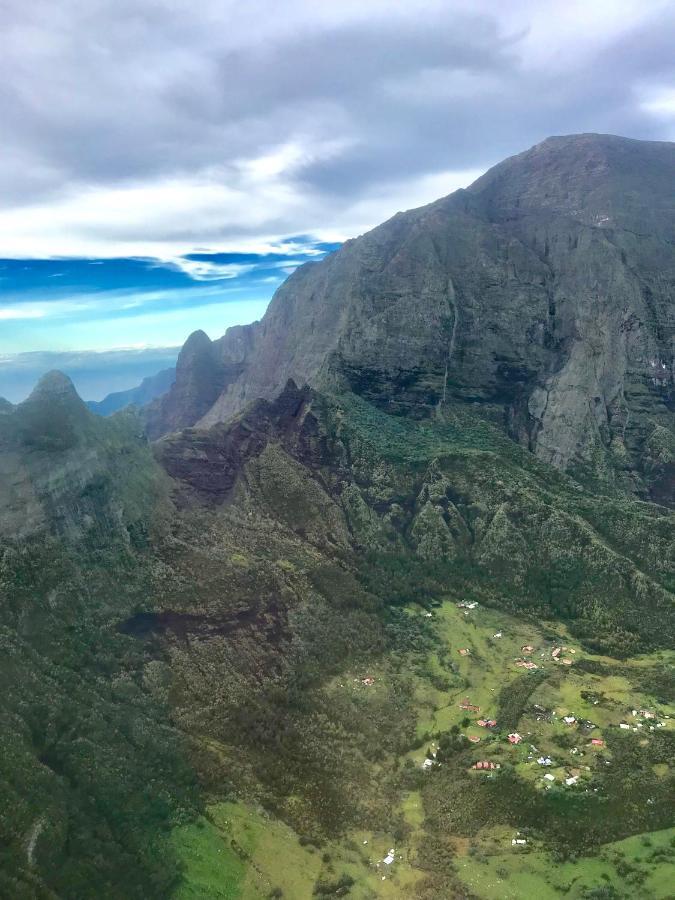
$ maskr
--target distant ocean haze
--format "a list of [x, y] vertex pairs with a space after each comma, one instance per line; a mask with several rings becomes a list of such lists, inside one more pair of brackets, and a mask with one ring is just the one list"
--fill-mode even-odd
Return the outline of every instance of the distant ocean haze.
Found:
[[71, 378], [80, 396], [86, 400], [100, 400], [112, 393], [131, 389], [139, 385], [143, 379], [175, 365], [180, 347], [119, 350], [96, 352], [31, 352], [0, 356], [0, 396], [14, 403], [20, 402], [29, 395], [39, 378], [47, 372], [56, 369], [62, 371]]
[[104, 259], [0, 259], [0, 396], [16, 403], [27, 397], [39, 376], [56, 367], [69, 374], [84, 400], [99, 400], [109, 394], [134, 388], [145, 378], [175, 365], [178, 350], [189, 334], [200, 328], [216, 338], [233, 325], [246, 324], [261, 318], [274, 291], [297, 266], [320, 259], [340, 245], [323, 243], [305, 235], [280, 240], [263, 252], [197, 252], [170, 259], [134, 258]]

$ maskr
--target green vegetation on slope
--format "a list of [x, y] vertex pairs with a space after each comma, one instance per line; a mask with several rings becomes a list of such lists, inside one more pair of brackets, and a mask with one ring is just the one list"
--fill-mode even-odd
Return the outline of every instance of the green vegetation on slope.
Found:
[[[173, 437], [151, 454], [131, 415], [78, 423], [66, 448], [48, 450], [3, 431], [33, 532], [19, 540], [3, 530], [0, 584], [5, 647], [2, 750], [2, 890], [16, 897], [168, 897], [187, 865], [180, 891], [215, 897], [257, 890], [260, 870], [266, 890], [298, 890], [279, 869], [263, 864], [268, 839], [293, 848], [302, 889], [325, 895], [438, 897], [460, 890], [462, 853], [510, 852], [510, 835], [527, 828], [533, 852], [596, 855], [606, 842], [669, 825], [671, 731], [625, 734], [617, 727], [630, 702], [661, 707], [668, 702], [668, 658], [652, 654], [671, 639], [673, 517], [666, 509], [587, 489], [538, 463], [489, 423], [450, 408], [434, 421], [415, 423], [386, 415], [353, 396], [311, 399], [278, 427], [271, 404], [213, 432]], [[571, 751], [585, 735], [560, 723], [569, 710], [600, 728], [609, 765], [594, 757], [575, 767]], [[545, 659], [532, 675], [514, 664], [526, 643], [549, 653], [555, 641], [576, 650], [571, 666]], [[532, 743], [555, 760], [551, 788], [528, 755]], [[225, 825], [218, 810], [253, 810], [258, 826]], [[487, 733], [459, 703], [465, 697], [499, 722]], [[3, 499], [7, 526], [20, 512], [16, 495]], [[478, 758], [501, 764], [499, 770], [471, 770]], [[426, 753], [435, 751], [442, 765], [421, 769]], [[526, 732], [513, 748], [505, 739], [508, 728]], [[479, 615], [454, 605], [461, 600], [479, 601]], [[571, 769], [585, 766], [577, 784], [563, 785]], [[172, 453], [171, 480], [156, 464]], [[545, 722], [532, 713], [536, 703], [552, 714]], [[397, 851], [391, 870], [383, 860], [392, 847]], [[204, 798], [211, 812], [197, 818]]]
[[[665, 657], [650, 656], [622, 662], [585, 654], [561, 628], [544, 631], [525, 620], [479, 606], [467, 612], [447, 602], [433, 606], [430, 620], [419, 606], [406, 608], [397, 627], [411, 636], [399, 666], [396, 652], [370, 665], [368, 686], [348, 670], [332, 678], [325, 688], [328, 705], [358, 701], [374, 716], [391, 711], [368, 739], [375, 741], [397, 728], [397, 716], [390, 708], [391, 687], [401, 678], [407, 682], [412, 709], [421, 728], [403, 751], [383, 752], [364, 790], [372, 811], [369, 827], [347, 827], [331, 837], [309, 838], [244, 803], [211, 806], [207, 830], [183, 829], [176, 833], [177, 848], [187, 867], [179, 897], [216, 897], [232, 884], [243, 898], [278, 896], [311, 897], [317, 885], [336, 883], [343, 875], [355, 880], [345, 895], [356, 899], [380, 897], [404, 898], [461, 895], [462, 883], [475, 897], [594, 896], [586, 893], [610, 885], [618, 896], [665, 900], [674, 872], [673, 830], [659, 831], [671, 819], [672, 773], [668, 756], [674, 735], [674, 707], [661, 705], [653, 694], [639, 687], [646, 673], [666, 664]], [[515, 664], [527, 643], [540, 668], [523, 676]], [[511, 689], [518, 699], [515, 726], [499, 719]], [[469, 767], [482, 758], [500, 762], [501, 769], [483, 773]], [[428, 748], [439, 748], [440, 765], [422, 770]], [[557, 646], [565, 646], [572, 665], [555, 662], [550, 653]], [[246, 868], [229, 882], [232, 851]], [[634, 706], [659, 713], [655, 720], [631, 715]], [[476, 723], [483, 716], [496, 716], [497, 727], [487, 730]], [[513, 747], [506, 738], [514, 726], [524, 739]], [[603, 666], [607, 674], [589, 676], [585, 663]], [[481, 738], [477, 744], [455, 741], [453, 734]], [[464, 698], [481, 707], [478, 713], [460, 708]], [[550, 756], [554, 764], [544, 768], [537, 763], [538, 756]], [[383, 861], [391, 847], [396, 858], [390, 868]], [[429, 633], [421, 645], [416, 642], [420, 625]], [[562, 717], [574, 713], [576, 722], [566, 726]], [[618, 844], [615, 835], [639, 834]], [[527, 845], [513, 847], [511, 841], [519, 835]], [[531, 678], [529, 699], [520, 686]], [[579, 769], [578, 783], [564, 784]], [[604, 747], [591, 745], [592, 738], [606, 742]], [[457, 651], [467, 647], [472, 652], [463, 658]], [[375, 803], [386, 792], [387, 806]], [[631, 722], [625, 735], [618, 725]], [[213, 844], [213, 827], [220, 841]]]
[[[0, 488], [0, 676], [0, 896], [14, 898], [143, 898], [168, 895], [179, 876], [177, 859], [168, 838], [173, 826], [194, 814], [198, 804], [195, 779], [185, 756], [182, 735], [171, 725], [168, 704], [154, 689], [138, 642], [118, 632], [115, 624], [147, 601], [149, 544], [166, 507], [164, 483], [132, 415], [102, 422], [83, 409], [78, 398], [66, 393], [65, 399], [38, 398], [2, 419], [3, 463], [11, 474]], [[64, 402], [60, 417], [41, 416], [40, 407], [55, 407]], [[13, 522], [18, 522], [24, 535], [13, 534]]]
[[[370, 554], [365, 577], [370, 588], [385, 594], [387, 581], [407, 599], [422, 599], [451, 585], [487, 602], [540, 617], [564, 619], [576, 634], [597, 650], [622, 655], [668, 644], [673, 633], [675, 573], [675, 516], [670, 510], [607, 492], [597, 483], [592, 494], [564, 475], [543, 464], [508, 439], [498, 428], [461, 407], [450, 407], [435, 421], [419, 423], [385, 414], [351, 394], [329, 404], [325, 413], [328, 435], [347, 453], [361, 501], [371, 512], [369, 531], [363, 527], [364, 513], [354, 519], [357, 540], [361, 539]], [[356, 504], [349, 498], [348, 514]]]

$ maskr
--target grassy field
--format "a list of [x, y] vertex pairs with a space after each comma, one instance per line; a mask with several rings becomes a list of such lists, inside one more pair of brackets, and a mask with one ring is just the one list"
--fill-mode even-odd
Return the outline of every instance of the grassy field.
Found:
[[175, 895], [176, 900], [236, 900], [242, 896], [242, 887], [247, 871], [247, 863], [235, 853], [225, 835], [209, 819], [201, 818], [195, 823], [176, 829], [173, 836], [175, 845], [185, 870], [185, 876]]
[[320, 848], [300, 841], [295, 833], [283, 823], [270, 818], [262, 811], [245, 804], [219, 803], [209, 807], [206, 819], [175, 832], [175, 844], [186, 868], [184, 882], [175, 895], [176, 900], [197, 900], [209, 898], [228, 900], [258, 900], [269, 897], [310, 898], [317, 884], [326, 884], [325, 897], [336, 893], [329, 889], [345, 876], [353, 879], [348, 896], [362, 900], [375, 896], [389, 898], [409, 896], [422, 875], [410, 865], [407, 848], [397, 850], [395, 862], [387, 867], [383, 862], [393, 844], [393, 836], [366, 832], [354, 833], [339, 841], [327, 843]]
[[[262, 810], [245, 804], [213, 803], [206, 820], [175, 832], [175, 843], [186, 869], [177, 899], [282, 897], [297, 900], [319, 896], [410, 898], [419, 896], [429, 872], [429, 839], [438, 839], [438, 818], [434, 795], [447, 790], [452, 760], [421, 771], [428, 749], [435, 749], [448, 733], [481, 739], [465, 745], [460, 758], [466, 790], [483, 789], [496, 773], [467, 772], [473, 760], [492, 759], [538, 803], [559, 803], [562, 811], [571, 798], [585, 807], [615, 774], [613, 767], [641, 765], [649, 776], [649, 791], [668, 791], [671, 761], [648, 755], [675, 726], [675, 708], [663, 702], [652, 674], [670, 662], [665, 652], [619, 661], [589, 654], [557, 624], [538, 624], [481, 606], [470, 610], [460, 608], [456, 596], [434, 607], [430, 616], [421, 607], [408, 607], [405, 615], [429, 622], [435, 637], [432, 648], [393, 661], [386, 658], [367, 670], [343, 672], [324, 686], [329, 702], [357, 705], [372, 714], [376, 734], [397, 729], [396, 715], [386, 718], [399, 679], [411, 691], [417, 715], [417, 741], [400, 755], [385, 751], [372, 773], [372, 806], [379, 811], [379, 827], [349, 832], [335, 840], [310, 843]], [[595, 844], [591, 853], [559, 853], [536, 823], [523, 829], [527, 844], [512, 846], [518, 831], [512, 814], [495, 809], [494, 819], [467, 825], [459, 814], [457, 829], [441, 829], [453, 878], [479, 898], [638, 897], [650, 900], [672, 897], [675, 880], [675, 828], [636, 835], [623, 840]], [[498, 720], [494, 730], [476, 724], [481, 717]], [[516, 746], [506, 739], [511, 727], [523, 738]], [[515, 665], [519, 659], [530, 660], [538, 667], [530, 671]], [[558, 646], [570, 665], [554, 660], [552, 653]], [[478, 713], [459, 708], [463, 699], [480, 708]], [[393, 847], [396, 859], [388, 866], [382, 861]], [[537, 764], [540, 756], [551, 757], [550, 767]], [[639, 800], [646, 805], [654, 801], [648, 794]], [[570, 829], [583, 823], [571, 816]], [[468, 795], [459, 791], [460, 805]]]
[[[641, 835], [604, 845], [597, 857], [586, 857], [574, 862], [556, 862], [544, 851], [497, 852], [464, 858], [457, 865], [462, 882], [474, 893], [485, 900], [522, 900], [527, 897], [542, 900], [556, 900], [561, 897], [582, 898], [595, 889], [605, 887], [609, 892], [601, 896], [638, 897], [642, 900], [665, 900], [673, 897], [673, 885], [675, 877], [675, 828], [645, 835]], [[656, 862], [652, 857], [655, 853], [659, 856]]]

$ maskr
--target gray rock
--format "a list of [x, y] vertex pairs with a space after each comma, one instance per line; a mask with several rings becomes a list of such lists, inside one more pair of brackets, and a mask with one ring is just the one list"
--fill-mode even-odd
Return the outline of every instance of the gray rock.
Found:
[[217, 343], [191, 338], [180, 357], [175, 387], [149, 420], [152, 437], [189, 424], [211, 425], [228, 418], [253, 399], [277, 395], [289, 377], [325, 389], [348, 388], [391, 411], [422, 417], [451, 401], [478, 404], [485, 414], [502, 422], [511, 436], [549, 463], [672, 503], [675, 498], [673, 463], [645, 468], [646, 448], [657, 428], [673, 434], [674, 384], [673, 337], [675, 330], [675, 218], [673, 211], [675, 144], [637, 141], [600, 134], [552, 138], [496, 166], [471, 186], [425, 207], [398, 215], [321, 261], [300, 267], [277, 291], [262, 322], [231, 330]]

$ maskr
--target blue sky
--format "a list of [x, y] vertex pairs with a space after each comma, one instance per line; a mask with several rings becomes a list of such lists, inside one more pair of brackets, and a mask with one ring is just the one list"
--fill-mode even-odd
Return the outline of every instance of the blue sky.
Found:
[[66, 370], [86, 399], [99, 399], [109, 392], [133, 386], [142, 378], [172, 364], [188, 333], [199, 328], [217, 338], [231, 325], [260, 319], [276, 287], [300, 264], [318, 260], [339, 246], [301, 236], [282, 241], [268, 253], [194, 253], [168, 260], [126, 258], [94, 259], [0, 260], [0, 395], [14, 402], [23, 398], [41, 372], [56, 367]]
[[59, 360], [76, 368], [78, 389], [93, 400], [106, 388], [130, 387], [198, 327], [217, 338], [229, 325], [259, 319], [275, 287], [294, 266], [406, 209], [427, 203], [467, 185], [493, 164], [554, 134], [601, 132], [652, 140], [675, 140], [675, 7], [672, 0], [518, 0], [499, 4], [491, 0], [343, 0], [339, 4], [306, 0], [201, 0], [197, 5], [175, 0], [3, 0], [0, 36], [0, 121], [3, 126], [0, 183], [0, 392], [18, 400], [29, 372]]

